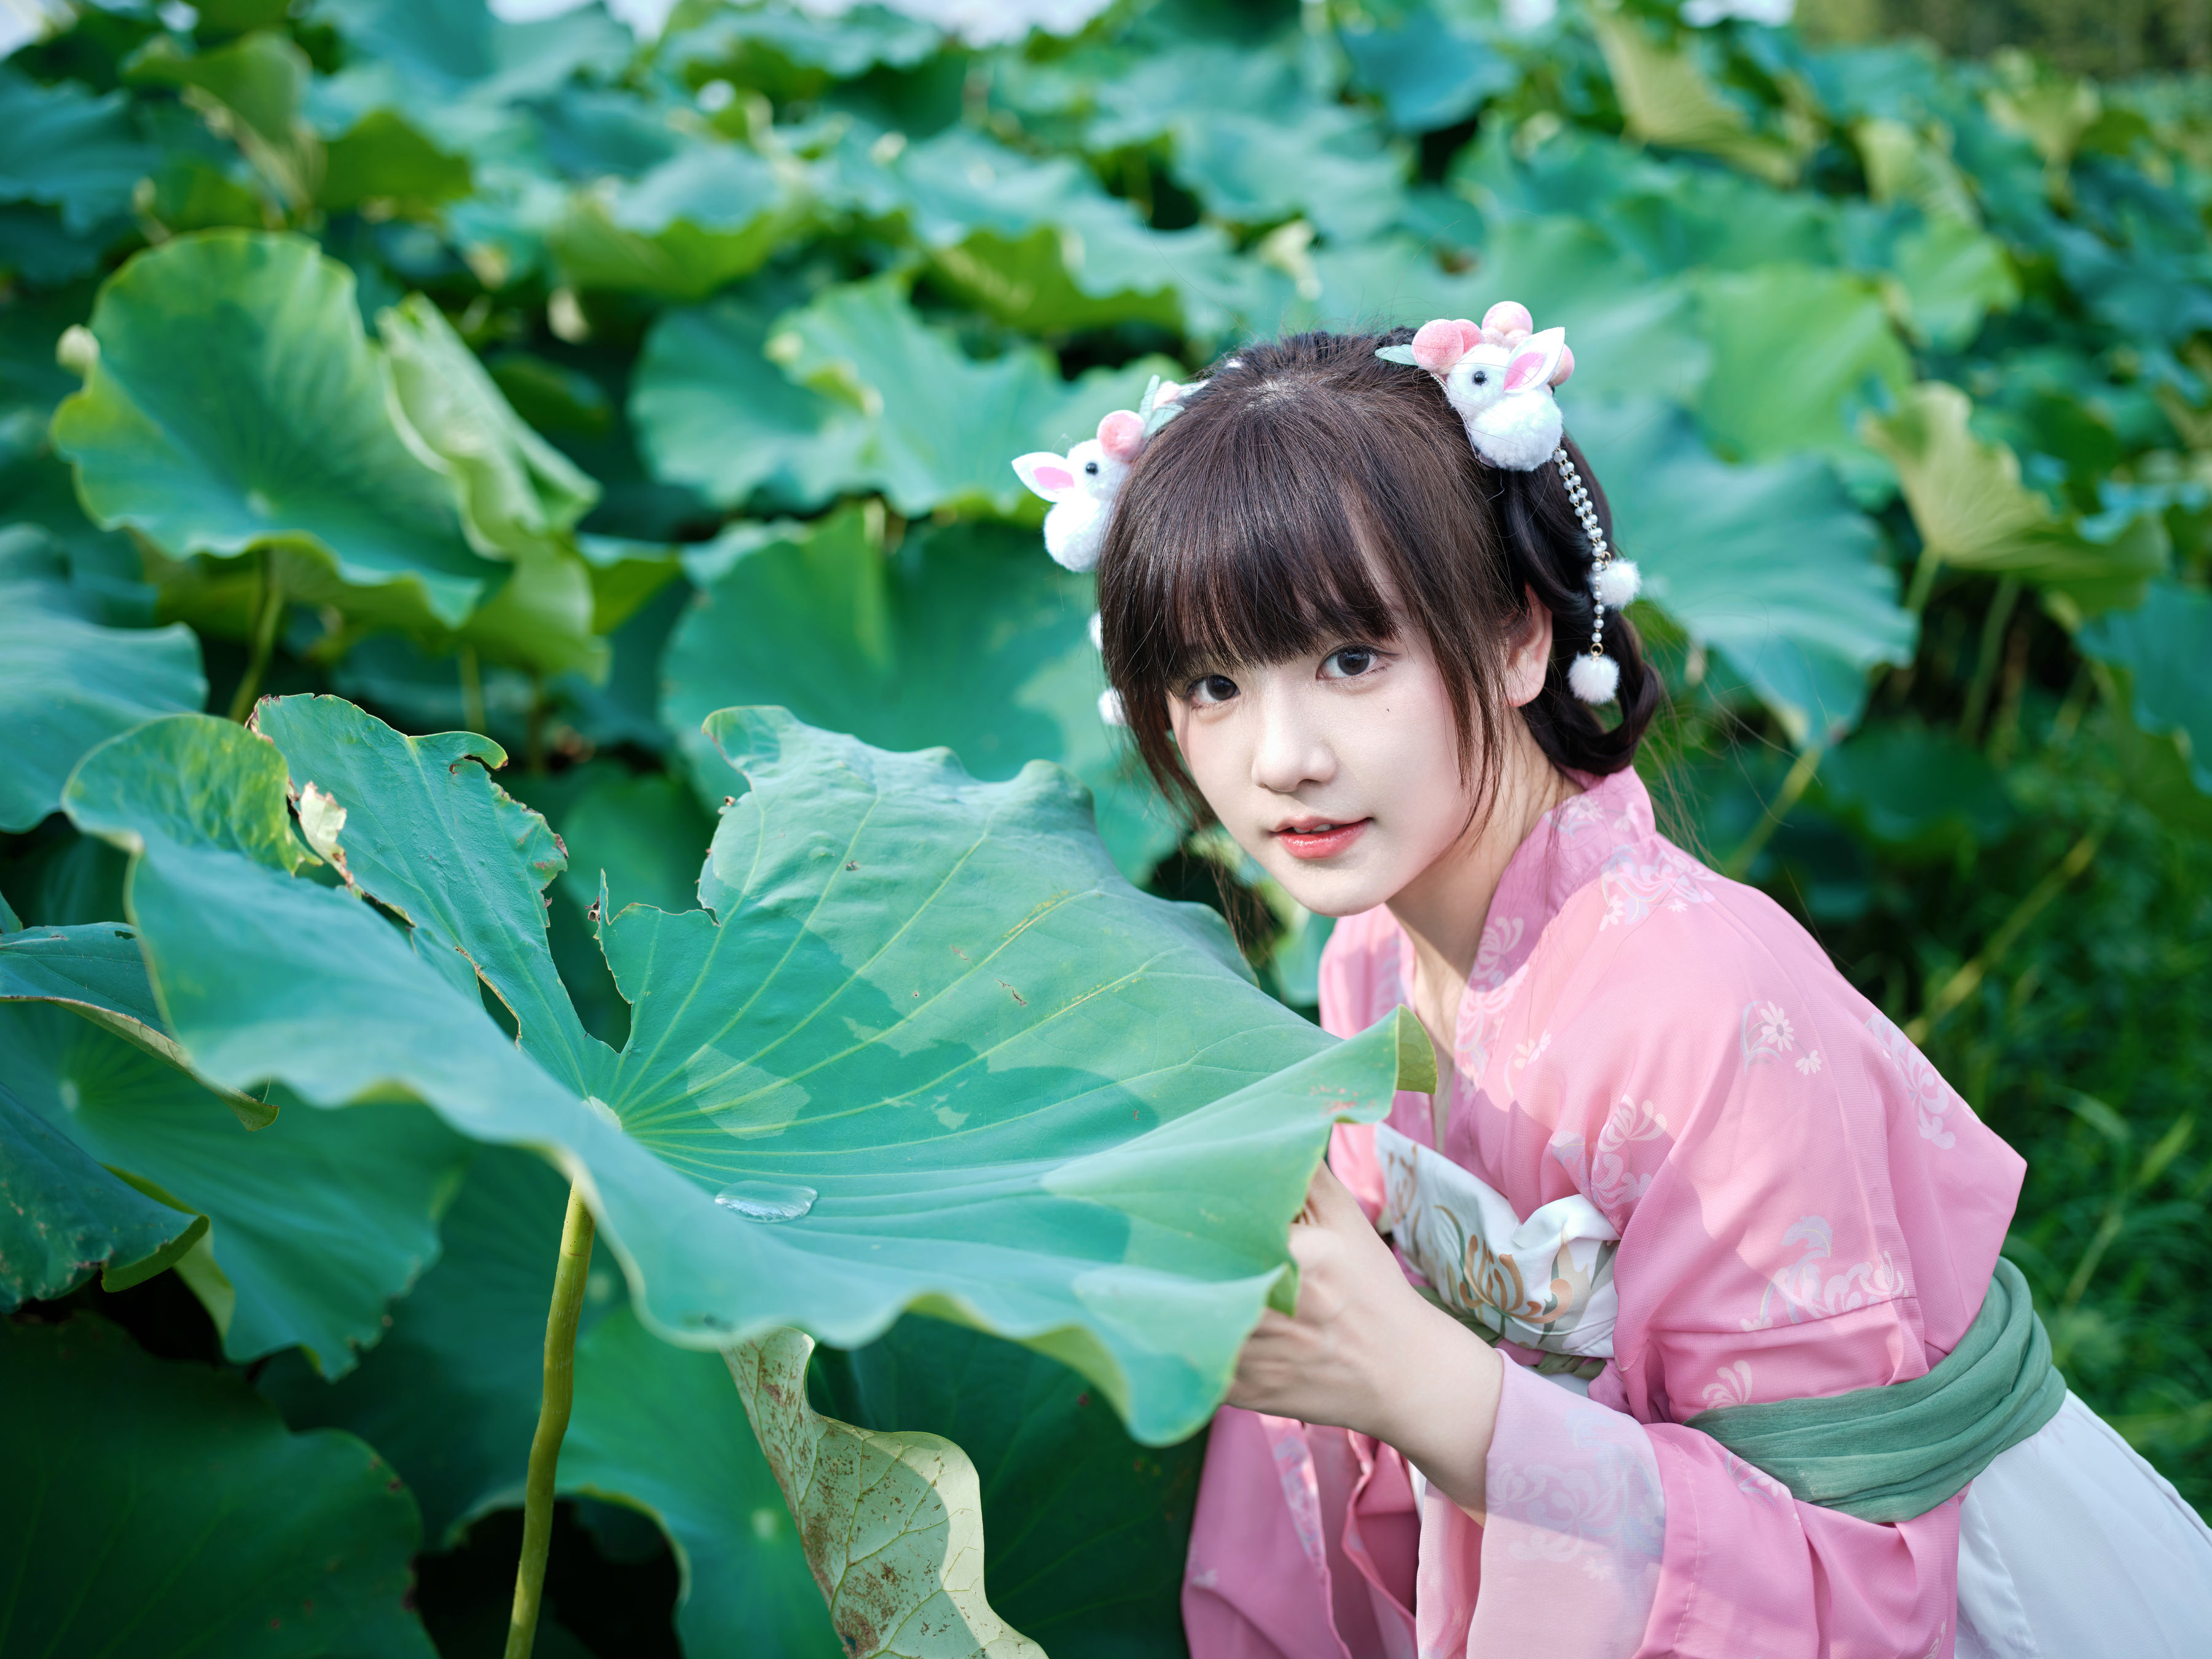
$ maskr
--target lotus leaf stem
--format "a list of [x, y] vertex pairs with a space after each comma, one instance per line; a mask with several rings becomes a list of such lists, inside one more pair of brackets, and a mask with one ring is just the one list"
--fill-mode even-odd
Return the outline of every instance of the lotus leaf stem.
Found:
[[572, 1186], [564, 1221], [546, 1332], [541, 1410], [527, 1464], [523, 1536], [505, 1659], [529, 1659], [540, 1609], [556, 1497], [557, 1463], [572, 1407], [575, 1340], [594, 1238], [594, 1221], [578, 1188]]
[[1800, 754], [1761, 817], [1722, 864], [1723, 873], [1741, 881], [1771, 836], [1808, 788], [1825, 751], [1820, 744], [1810, 743]]
[[283, 612], [284, 597], [271, 553], [264, 548], [259, 557], [260, 584], [249, 659], [228, 712], [232, 721], [243, 724], [252, 712], [273, 649], [275, 636]]

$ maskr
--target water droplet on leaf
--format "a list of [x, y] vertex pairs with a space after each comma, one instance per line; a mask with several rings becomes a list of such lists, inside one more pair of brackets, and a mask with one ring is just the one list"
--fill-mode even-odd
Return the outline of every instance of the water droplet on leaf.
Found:
[[714, 1202], [748, 1219], [765, 1223], [778, 1223], [801, 1218], [810, 1212], [818, 1195], [817, 1190], [803, 1184], [763, 1180], [741, 1180], [727, 1185], [716, 1194]]

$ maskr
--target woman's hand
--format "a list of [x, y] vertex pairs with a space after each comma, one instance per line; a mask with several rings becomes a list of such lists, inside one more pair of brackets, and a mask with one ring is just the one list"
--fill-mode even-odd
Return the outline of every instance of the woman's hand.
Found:
[[1295, 1317], [1268, 1310], [1241, 1352], [1227, 1403], [1265, 1413], [1352, 1429], [1389, 1443], [1419, 1465], [1432, 1483], [1480, 1519], [1483, 1475], [1498, 1397], [1500, 1359], [1486, 1343], [1415, 1292], [1353, 1196], [1324, 1164], [1315, 1176], [1304, 1209], [1291, 1228], [1290, 1249], [1301, 1276]]

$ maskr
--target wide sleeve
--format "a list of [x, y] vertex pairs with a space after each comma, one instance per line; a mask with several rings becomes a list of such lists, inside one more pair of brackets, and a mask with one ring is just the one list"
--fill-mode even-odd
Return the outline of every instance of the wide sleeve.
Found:
[[[1926, 1656], [1941, 1659], [1952, 1647], [1955, 1609], [1959, 1498], [1899, 1525], [1862, 1521], [1798, 1501], [1773, 1480], [1683, 1421], [1711, 1405], [1826, 1395], [1923, 1375], [1956, 1341], [1978, 1306], [2019, 1183], [2020, 1164], [1787, 918], [1739, 888], [1708, 899], [1711, 908], [1656, 915], [1648, 928], [1589, 928], [1585, 947], [1556, 965], [1553, 988], [1526, 1000], [1534, 1025], [1553, 1038], [1507, 1108], [1547, 1197], [1579, 1189], [1608, 1215], [1620, 1233], [1614, 1358], [1582, 1400], [1520, 1368], [1510, 1369], [1486, 1469], [1490, 1523], [1439, 1510], [1424, 1530], [1422, 1652], [1443, 1658], [1540, 1644], [1555, 1659], [1631, 1659], [1632, 1656]], [[1577, 986], [1633, 986], [1644, 1006], [1625, 1019]], [[1501, 1049], [1539, 1030], [1501, 1031]]]
[[[1318, 974], [1321, 1024], [1334, 1036], [1348, 1038], [1360, 1033], [1404, 1000], [1399, 981], [1400, 931], [1387, 908], [1380, 907], [1340, 920], [1323, 947]], [[1383, 1178], [1370, 1125], [1345, 1123], [1334, 1129], [1328, 1159], [1330, 1168], [1358, 1200], [1371, 1221], [1381, 1212], [1384, 1197]], [[1407, 1114], [1400, 1109], [1411, 1101], [1415, 1113], [1426, 1097], [1401, 1093], [1393, 1112], [1394, 1120]]]

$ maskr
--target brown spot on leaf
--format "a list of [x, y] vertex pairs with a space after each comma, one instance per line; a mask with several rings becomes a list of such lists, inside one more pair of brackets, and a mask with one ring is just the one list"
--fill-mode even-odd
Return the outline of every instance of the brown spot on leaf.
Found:
[[844, 866], [844, 869], [849, 872], [857, 872], [860, 867], [857, 861], [848, 861]]
[[1016, 1003], [1024, 1006], [1028, 1006], [1025, 999], [1006, 981], [998, 981], [1002, 988], [1007, 989], [1010, 995]]

